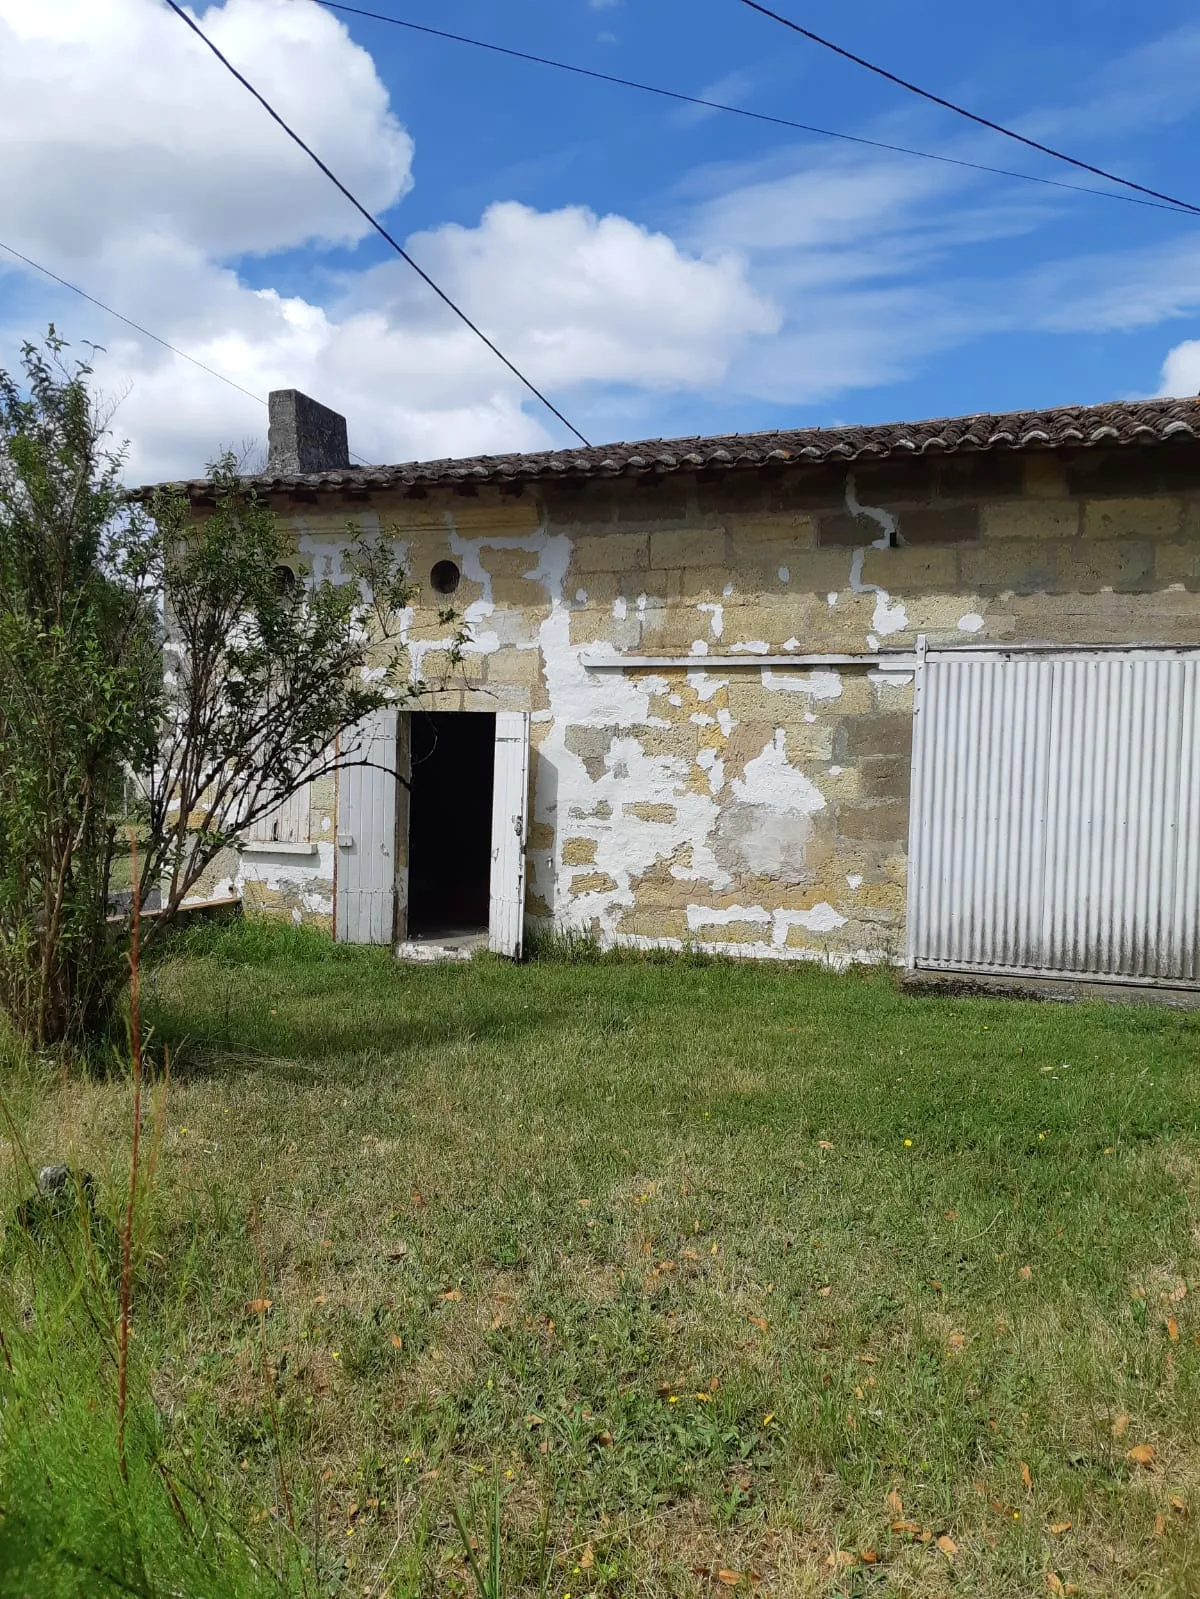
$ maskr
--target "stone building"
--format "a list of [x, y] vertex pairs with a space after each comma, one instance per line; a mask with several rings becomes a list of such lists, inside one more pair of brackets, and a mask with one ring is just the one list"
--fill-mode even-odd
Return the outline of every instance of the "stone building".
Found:
[[[449, 602], [465, 614], [472, 634], [465, 661], [421, 712], [382, 718], [369, 734], [412, 785], [374, 775], [318, 785], [254, 838], [228, 873], [248, 899], [333, 926], [336, 936], [420, 947], [492, 926], [494, 946], [516, 951], [523, 918], [611, 941], [690, 943], [742, 956], [896, 960], [968, 970], [1081, 971], [1150, 982], [1199, 982], [1200, 756], [1196, 753], [1200, 578], [1200, 403], [1168, 400], [890, 425], [706, 438], [368, 468], [350, 466], [342, 420], [292, 392], [272, 397], [272, 456], [256, 488], [295, 529], [301, 558], [320, 574], [339, 575], [350, 523], [395, 534], [424, 593], [405, 624], [413, 675], [441, 682], [448, 640], [437, 611]], [[207, 484], [183, 485], [201, 507]]]

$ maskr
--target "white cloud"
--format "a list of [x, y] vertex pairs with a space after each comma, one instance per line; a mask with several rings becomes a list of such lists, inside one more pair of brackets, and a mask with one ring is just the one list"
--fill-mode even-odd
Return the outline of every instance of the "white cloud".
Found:
[[1164, 396], [1192, 397], [1200, 394], [1200, 340], [1190, 340], [1182, 342], [1169, 351], [1163, 363], [1159, 393]]
[[[81, 0], [0, 0], [0, 136], [6, 148], [0, 202], [12, 242], [254, 393], [296, 385], [348, 414], [355, 450], [373, 460], [538, 446], [551, 441], [546, 418], [494, 356], [399, 261], [323, 278], [322, 302], [248, 287], [237, 271], [238, 259], [304, 245], [355, 241], [367, 225], [168, 10], [143, 0], [110, 0], [103, 13]], [[688, 255], [665, 235], [575, 206], [545, 214], [511, 202], [490, 207], [476, 227], [439, 227], [409, 241], [413, 254], [515, 360], [570, 413], [590, 387], [615, 384], [659, 391], [716, 384], [741, 343], [778, 325], [771, 302], [749, 285], [743, 262], [729, 250]], [[394, 116], [370, 58], [328, 13], [304, 0], [226, 0], [202, 13], [204, 28], [368, 205], [380, 211], [396, 203], [411, 185], [412, 140]], [[99, 380], [122, 399], [116, 426], [132, 439], [131, 477], [196, 474], [219, 445], [263, 435], [263, 408], [87, 308], [50, 293], [41, 302], [62, 326], [107, 345], [95, 364]], [[0, 331], [9, 358], [27, 325]]]

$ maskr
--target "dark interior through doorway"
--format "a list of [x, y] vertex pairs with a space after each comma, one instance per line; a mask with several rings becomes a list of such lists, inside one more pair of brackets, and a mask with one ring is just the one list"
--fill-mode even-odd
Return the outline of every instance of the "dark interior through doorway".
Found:
[[408, 938], [426, 938], [485, 931], [489, 924], [495, 714], [466, 712], [413, 712], [411, 719], [411, 790], [409, 798], [409, 849]]

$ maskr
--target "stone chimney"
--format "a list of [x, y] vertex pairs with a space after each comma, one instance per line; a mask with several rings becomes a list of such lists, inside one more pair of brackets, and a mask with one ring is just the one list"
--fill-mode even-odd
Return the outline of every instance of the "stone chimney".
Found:
[[297, 390], [270, 391], [267, 473], [281, 476], [318, 473], [323, 471], [347, 469], [350, 465], [346, 419]]

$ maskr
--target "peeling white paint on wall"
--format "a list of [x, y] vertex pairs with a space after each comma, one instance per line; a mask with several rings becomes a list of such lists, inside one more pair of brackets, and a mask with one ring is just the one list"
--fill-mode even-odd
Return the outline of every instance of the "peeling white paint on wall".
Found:
[[847, 884], [853, 891], [857, 891], [861, 887], [864, 880], [860, 874], [851, 873], [847, 875], [846, 880]]
[[700, 669], [689, 669], [686, 674], [688, 685], [702, 702], [710, 700], [720, 691], [728, 687], [728, 679], [711, 675]]
[[735, 795], [743, 803], [767, 807], [777, 812], [810, 815], [825, 808], [826, 801], [814, 783], [802, 772], [787, 761], [785, 729], [776, 729], [771, 740], [759, 755], [746, 763], [743, 777], [733, 779], [732, 788]]
[[626, 619], [627, 615], [627, 602], [624, 596], [619, 596], [613, 601], [612, 610], [612, 615], [615, 620], [622, 621]]
[[[855, 594], [875, 593], [876, 601], [872, 622], [874, 633], [884, 638], [909, 627], [905, 606], [897, 601], [893, 606], [889, 593], [881, 586], [863, 582], [862, 575], [867, 549], [887, 549], [891, 547], [897, 531], [895, 517], [884, 508], [861, 505], [857, 497], [855, 474], [849, 473], [846, 480], [845, 505], [852, 517], [864, 517], [876, 523], [881, 529], [880, 537], [867, 546], [854, 550], [852, 557], [848, 584]], [[869, 640], [872, 650], [878, 647], [877, 640], [870, 636]]]
[[786, 947], [789, 928], [796, 927], [815, 933], [832, 932], [846, 924], [846, 919], [825, 901], [807, 910], [769, 910], [761, 906], [747, 907], [740, 905], [716, 908], [690, 904], [686, 912], [689, 931], [699, 931], [710, 927], [747, 925], [771, 926], [772, 944], [776, 950]]
[[968, 613], [959, 619], [957, 626], [960, 631], [971, 634], [975, 634], [982, 630], [984, 623], [984, 617], [977, 613]]
[[730, 648], [730, 653], [751, 654], [757, 654], [764, 655], [769, 653], [769, 644], [764, 641], [748, 641], [735, 643]]
[[786, 584], [790, 581], [790, 569], [786, 566], [781, 566], [778, 570], [778, 577], [780, 581]]
[[701, 640], [697, 640], [692, 643], [690, 653], [694, 656], [703, 656], [708, 654], [708, 642]]
[[841, 696], [843, 689], [840, 673], [830, 670], [816, 670], [809, 673], [799, 673], [792, 670], [780, 671], [764, 666], [761, 670], [761, 679], [764, 689], [774, 692], [795, 693], [805, 694], [815, 701], [834, 700]]
[[724, 773], [725, 762], [712, 748], [706, 748], [699, 751], [696, 762], [697, 766], [706, 772], [710, 791], [715, 796], [723, 788], [725, 781]]
[[711, 632], [714, 639], [718, 640], [722, 638], [724, 630], [724, 605], [719, 602], [701, 602], [696, 605], [696, 611], [709, 614]]

